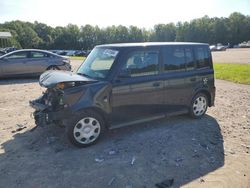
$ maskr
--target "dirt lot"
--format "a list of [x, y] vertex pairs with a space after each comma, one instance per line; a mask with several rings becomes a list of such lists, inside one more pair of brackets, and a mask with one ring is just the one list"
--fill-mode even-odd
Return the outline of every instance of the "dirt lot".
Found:
[[213, 60], [214, 62], [221, 63], [237, 63], [250, 64], [250, 48], [237, 48], [235, 49], [228, 49], [225, 51], [218, 51], [212, 52]]
[[[168, 180], [168, 184], [174, 179], [172, 187], [240, 187], [245, 188], [250, 186], [250, 86], [237, 84], [220, 80], [216, 80], [217, 93], [216, 98], [216, 106], [209, 109], [207, 115], [202, 119], [194, 120], [185, 115], [124, 128], [108, 131], [97, 145], [84, 149], [77, 149], [69, 143], [62, 128], [56, 127], [39, 128], [32, 132], [29, 131], [34, 127], [34, 122], [30, 115], [32, 110], [28, 105], [28, 101], [38, 97], [43, 90], [38, 84], [36, 79], [24, 79], [20, 80], [0, 80], [0, 187], [37, 187], [74, 187], [95, 188], [104, 187], [127, 188], [131, 187], [136, 188], [154, 188], [155, 184]], [[77, 67], [80, 61], [76, 61], [72, 64]]]

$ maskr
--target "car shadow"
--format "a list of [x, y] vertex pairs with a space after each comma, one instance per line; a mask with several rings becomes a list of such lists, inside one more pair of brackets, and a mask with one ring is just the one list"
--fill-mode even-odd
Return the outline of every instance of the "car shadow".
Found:
[[28, 131], [14, 134], [12, 139], [0, 144], [5, 153], [0, 154], [0, 179], [2, 187], [109, 187], [124, 187], [128, 186], [137, 187], [157, 187], [154, 185], [168, 182], [173, 187], [179, 187], [195, 180], [203, 184], [201, 177], [216, 170], [224, 165], [224, 154], [223, 139], [219, 125], [216, 119], [206, 114], [203, 118], [195, 120], [185, 116], [179, 116], [175, 117], [108, 131], [103, 136], [96, 145], [83, 149], [79, 149], [73, 146], [68, 142], [64, 129], [57, 127], [38, 128], [32, 132]]
[[22, 78], [18, 78], [12, 77], [14, 78], [0, 78], [0, 85], [4, 85], [17, 84], [32, 83], [37, 82], [39, 81], [39, 77], [32, 77]]

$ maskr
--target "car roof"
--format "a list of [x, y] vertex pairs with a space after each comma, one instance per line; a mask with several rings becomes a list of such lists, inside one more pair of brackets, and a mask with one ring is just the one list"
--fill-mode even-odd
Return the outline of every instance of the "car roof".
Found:
[[0, 57], [4, 57], [18, 52], [40, 52], [50, 54], [54, 56], [61, 57], [63, 57], [59, 55], [51, 52], [49, 51], [37, 49], [20, 49], [22, 50], [17, 50], [7, 53]]
[[143, 42], [139, 43], [122, 43], [106, 44], [96, 46], [98, 47], [114, 47], [118, 48], [129, 47], [139, 47], [156, 46], [160, 46], [181, 45], [204, 45], [208, 46], [208, 44], [207, 43], [203, 43], [187, 42]]

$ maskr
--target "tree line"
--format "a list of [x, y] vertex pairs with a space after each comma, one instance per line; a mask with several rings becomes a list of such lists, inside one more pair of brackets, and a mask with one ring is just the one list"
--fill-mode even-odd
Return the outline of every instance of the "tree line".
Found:
[[166, 42], [178, 41], [189, 42], [202, 42], [212, 44], [220, 43], [233, 45], [241, 43], [241, 42], [250, 40], [250, 16], [235, 12], [227, 18], [223, 17], [220, 18], [216, 17], [210, 18], [206, 16], [186, 22], [179, 22], [176, 24], [172, 23], [162, 24], [157, 24], [151, 29], [138, 28], [137, 26], [132, 26], [126, 27], [121, 25], [117, 26], [111, 26], [103, 28], [96, 26], [87, 25], [79, 27], [77, 25], [69, 24], [65, 27], [56, 27], [54, 28], [43, 23], [40, 23], [36, 21], [34, 23], [19, 21], [13, 21], [0, 24], [0, 31], [10, 31], [13, 37], [8, 40], [8, 45], [20, 48], [60, 49], [70, 50], [68, 49], [80, 50], [82, 49], [87, 50], [91, 49], [96, 45], [110, 43], [135, 42], [157, 41]]

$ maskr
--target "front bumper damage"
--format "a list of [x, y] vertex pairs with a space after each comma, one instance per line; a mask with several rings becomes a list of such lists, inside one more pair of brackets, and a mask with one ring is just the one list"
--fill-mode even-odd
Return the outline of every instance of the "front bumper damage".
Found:
[[39, 126], [43, 127], [47, 125], [54, 124], [62, 123], [63, 119], [64, 119], [70, 115], [70, 111], [67, 108], [61, 109], [57, 111], [53, 111], [50, 106], [44, 104], [42, 98], [38, 98], [38, 99], [31, 101], [29, 101], [30, 106], [36, 110], [33, 112], [33, 116], [35, 120], [35, 124], [38, 126]]

